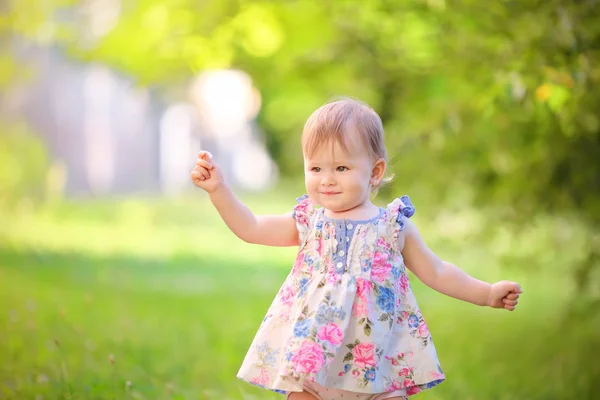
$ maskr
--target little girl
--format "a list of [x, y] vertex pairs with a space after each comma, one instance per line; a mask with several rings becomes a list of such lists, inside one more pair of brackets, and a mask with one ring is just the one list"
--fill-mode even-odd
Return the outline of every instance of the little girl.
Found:
[[416, 210], [407, 196], [400, 197], [383, 209], [371, 203], [371, 196], [383, 181], [387, 159], [381, 119], [370, 107], [355, 100], [343, 99], [325, 105], [313, 113], [304, 127], [302, 141], [307, 195], [299, 198], [293, 212], [282, 215], [256, 216], [238, 200], [224, 181], [218, 166], [208, 152], [201, 152], [191, 175], [193, 183], [208, 192], [212, 202], [226, 224], [238, 237], [246, 242], [272, 246], [300, 246], [292, 269], [279, 291], [260, 326], [238, 374], [239, 378], [264, 388], [287, 395], [290, 400], [315, 399], [401, 399], [437, 385], [445, 379], [431, 336], [409, 283], [407, 268], [428, 286], [442, 293], [477, 305], [514, 310], [522, 291], [517, 283], [505, 281], [490, 284], [473, 278], [454, 265], [441, 260], [424, 243], [417, 228], [410, 219]]

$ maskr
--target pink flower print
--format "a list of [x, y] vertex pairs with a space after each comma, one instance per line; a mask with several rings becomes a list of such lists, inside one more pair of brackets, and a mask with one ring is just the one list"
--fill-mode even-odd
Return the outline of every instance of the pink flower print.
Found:
[[357, 278], [356, 282], [357, 288], [357, 297], [353, 305], [352, 311], [352, 315], [360, 317], [360, 318], [365, 317], [368, 315], [370, 297], [372, 293], [373, 288], [373, 284], [371, 281], [365, 280], [361, 278]]
[[383, 248], [388, 251], [391, 250], [391, 244], [384, 239], [383, 237], [379, 237], [375, 246]]
[[292, 271], [292, 275], [295, 275], [300, 271], [304, 261], [305, 255], [304, 253], [300, 253], [297, 257], [293, 266]]
[[387, 392], [391, 392], [397, 390], [403, 389], [403, 387], [401, 383], [397, 381], [393, 381], [385, 390]]
[[410, 370], [408, 368], [404, 367], [398, 373], [398, 375], [402, 377], [403, 376], [407, 377], [410, 376]]
[[261, 369], [260, 372], [259, 376], [255, 377], [256, 378], [251, 379], [251, 383], [256, 384], [254, 385], [264, 386], [268, 383], [269, 379], [269, 375], [267, 370], [265, 369]]
[[343, 337], [343, 333], [337, 325], [333, 323], [330, 323], [326, 326], [321, 326], [318, 331], [317, 335], [320, 340], [326, 341], [330, 343], [335, 346], [341, 345]]
[[332, 265], [330, 265], [328, 270], [327, 277], [327, 283], [330, 285], [336, 285], [338, 281], [339, 277], [338, 274], [335, 273], [334, 266]]
[[287, 305], [291, 305], [296, 295], [296, 293], [292, 285], [285, 286], [287, 287], [282, 288], [279, 295], [280, 295], [280, 299], [283, 304]]
[[373, 283], [370, 281], [361, 278], [357, 278], [356, 280], [357, 290], [357, 296], [362, 299], [366, 299], [367, 298], [371, 295], [373, 287]]
[[367, 316], [368, 314], [368, 303], [366, 299], [357, 298], [353, 305], [352, 312], [353, 316], [362, 318]]
[[380, 251], [376, 251], [374, 254], [372, 263], [373, 267], [378, 266], [384, 265], [388, 263], [388, 255]]
[[307, 201], [303, 201], [294, 208], [296, 221], [301, 225], [308, 225], [307, 211], [308, 209], [308, 203]]
[[294, 371], [302, 374], [318, 372], [323, 366], [325, 362], [323, 351], [320, 345], [310, 340], [305, 340], [291, 358], [291, 363], [292, 361]]
[[410, 396], [418, 393], [422, 390], [413, 382], [412, 383], [413, 386], [407, 387], [406, 392], [408, 396]]
[[323, 241], [322, 237], [319, 237], [316, 241], [316, 250], [319, 256], [323, 255], [322, 254], [322, 243]]
[[354, 347], [352, 351], [355, 365], [360, 368], [366, 368], [369, 366], [375, 366], [375, 356], [374, 352], [375, 348], [374, 344], [370, 343], [360, 343]]
[[359, 371], [355, 369], [355, 370], [352, 371], [352, 375], [355, 377], [356, 377], [360, 376], [360, 372]]
[[399, 316], [398, 318], [398, 322], [401, 323], [407, 319], [409, 315], [408, 312], [404, 311], [402, 311]]
[[429, 336], [429, 332], [427, 324], [424, 321], [418, 328], [418, 333], [420, 337], [425, 338]]
[[371, 270], [371, 278], [378, 283], [382, 283], [389, 279], [392, 267], [391, 263], [389, 263], [387, 255], [380, 252], [376, 252], [374, 256], [373, 262]]
[[434, 380], [438, 380], [446, 378], [444, 377], [446, 376], [442, 373], [435, 371], [436, 372], [431, 372], [431, 375]]
[[403, 294], [407, 292], [409, 285], [409, 283], [407, 275], [404, 273], [402, 273], [400, 277], [400, 286]]
[[302, 213], [296, 213], [296, 219], [299, 224], [303, 226], [307, 226], [308, 224], [308, 220], [306, 214]]

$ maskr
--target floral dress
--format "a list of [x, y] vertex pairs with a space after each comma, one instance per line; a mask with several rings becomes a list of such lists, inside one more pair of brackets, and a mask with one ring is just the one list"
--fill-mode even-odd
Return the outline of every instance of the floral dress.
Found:
[[315, 208], [315, 203], [306, 195], [298, 199], [294, 212], [300, 243], [298, 254], [292, 270], [285, 280], [259, 328], [237, 376], [241, 379], [261, 387], [281, 393], [302, 391], [304, 380], [308, 379], [326, 387], [371, 394], [405, 390], [408, 396], [439, 384], [445, 379], [431, 336], [411, 288], [401, 252], [398, 247], [398, 238], [404, 227], [404, 219], [412, 216], [415, 211], [407, 195], [396, 199], [371, 220], [359, 221], [327, 218], [323, 208]]

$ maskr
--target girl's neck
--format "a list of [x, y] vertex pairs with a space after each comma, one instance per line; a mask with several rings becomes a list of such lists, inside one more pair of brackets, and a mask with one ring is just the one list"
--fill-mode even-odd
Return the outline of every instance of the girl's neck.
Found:
[[370, 220], [379, 216], [380, 214], [380, 208], [376, 206], [369, 200], [368, 200], [354, 207], [344, 210], [335, 211], [328, 209], [324, 209], [324, 213], [325, 217], [332, 219], [336, 219], [365, 220]]

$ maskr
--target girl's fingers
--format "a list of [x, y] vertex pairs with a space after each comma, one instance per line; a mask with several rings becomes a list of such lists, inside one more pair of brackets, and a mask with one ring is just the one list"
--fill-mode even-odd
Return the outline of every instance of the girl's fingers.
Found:
[[504, 308], [510, 311], [514, 311], [515, 310], [515, 306], [505, 305], [505, 307]]
[[518, 300], [515, 300], [503, 299], [503, 303], [506, 305], [512, 306], [516, 306], [518, 304]]
[[195, 165], [194, 172], [196, 172], [204, 179], [210, 179], [210, 173], [206, 168], [198, 166], [196, 166]]
[[199, 171], [205, 179], [210, 179], [210, 172], [205, 168], [201, 167], [200, 166]]
[[211, 162], [213, 157], [211, 153], [207, 151], [200, 151], [198, 157], [199, 159], [204, 160], [208, 162], [212, 165], [212, 163]]
[[205, 179], [202, 174], [198, 171], [195, 170], [191, 172], [191, 177], [193, 182], [202, 181], [206, 180]]
[[517, 300], [519, 298], [520, 294], [516, 293], [512, 293], [508, 294], [505, 298], [507, 298], [511, 300]]
[[208, 170], [212, 169], [212, 164], [209, 162], [205, 160], [199, 158], [196, 162], [196, 164], [194, 165], [202, 167]]

